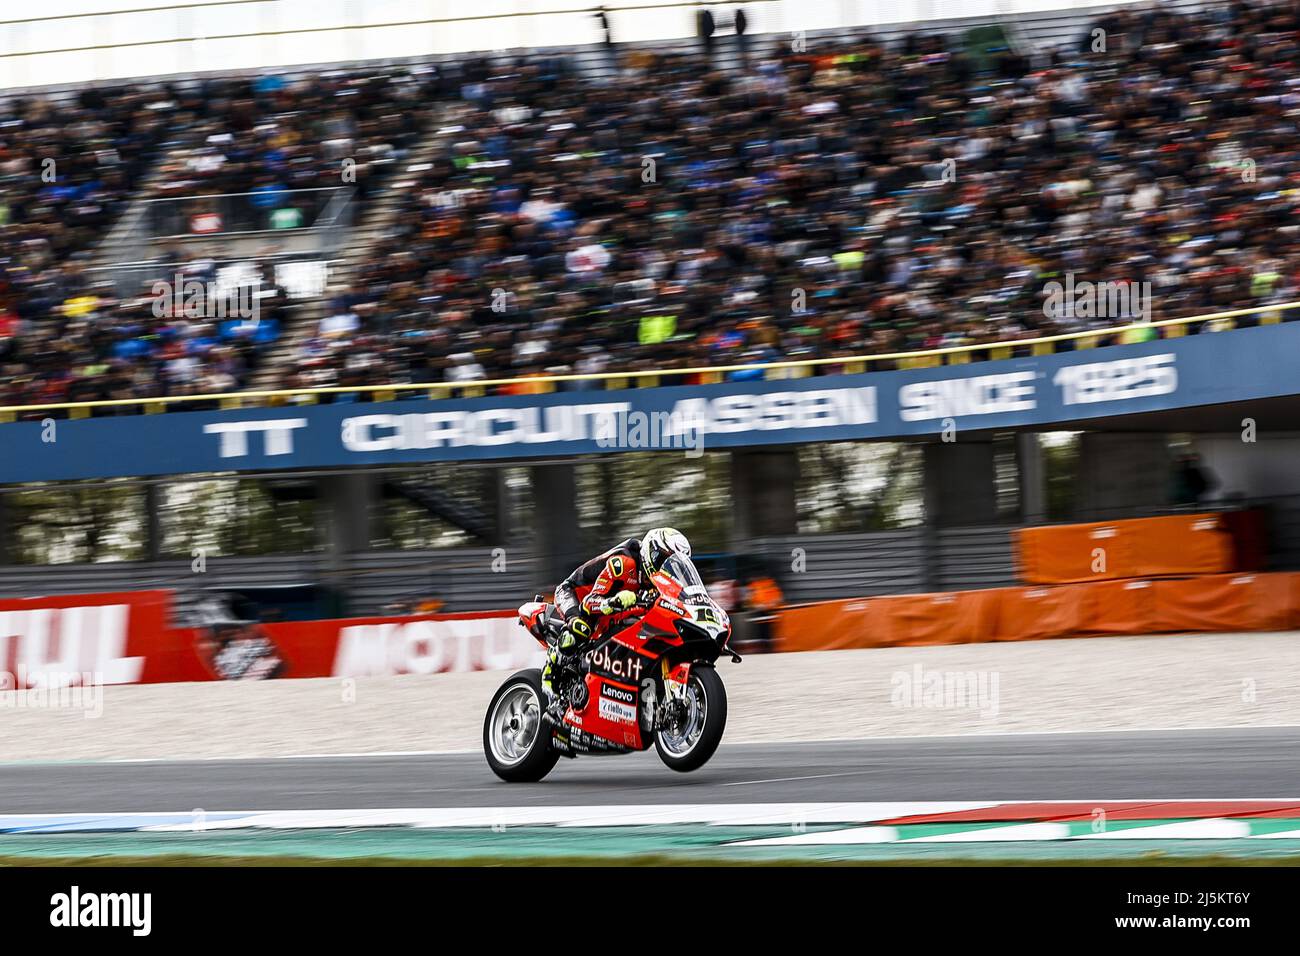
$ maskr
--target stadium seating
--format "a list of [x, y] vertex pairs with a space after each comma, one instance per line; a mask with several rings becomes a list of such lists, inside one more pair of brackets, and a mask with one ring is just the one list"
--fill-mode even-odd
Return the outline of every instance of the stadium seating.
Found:
[[[1005, 51], [980, 64], [954, 40], [919, 36], [895, 49], [866, 40], [825, 52], [754, 58], [743, 72], [711, 71], [702, 54], [627, 56], [617, 84], [604, 84], [543, 60], [466, 83], [455, 133], [406, 196], [401, 220], [332, 309], [350, 325], [343, 336], [317, 336], [285, 385], [435, 381], [860, 354], [1022, 338], [1123, 323], [1133, 312], [1086, 318], [1044, 313], [1044, 286], [1067, 275], [1148, 286], [1151, 319], [1173, 318], [1294, 299], [1299, 260], [1288, 241], [1295, 198], [1286, 187], [1286, 115], [1295, 98], [1286, 64], [1296, 52], [1294, 12], [1238, 6], [1189, 14], [1148, 10], [1107, 16], [1105, 50], [1091, 50], [1092, 33], [1046, 68]], [[1268, 162], [1251, 159], [1257, 143], [1267, 143]], [[1189, 56], [1204, 68], [1184, 71]]]
[[[1233, 5], [1190, 12], [1153, 7], [1104, 14], [1074, 49], [1038, 57], [928, 33], [885, 44], [865, 35], [796, 51], [778, 39], [756, 44], [744, 62], [720, 64], [698, 49], [625, 50], [616, 77], [594, 76], [552, 53], [502, 60], [467, 59], [439, 73], [349, 71], [317, 78], [211, 81], [164, 98], [130, 90], [97, 94], [113, 113], [85, 107], [89, 135], [69, 138], [73, 180], [39, 189], [33, 165], [57, 126], [47, 106], [11, 105], [1, 136], [7, 216], [21, 228], [0, 252], [0, 404], [238, 389], [250, 385], [276, 325], [258, 342], [192, 323], [142, 319], [141, 306], [95, 293], [77, 262], [149, 168], [149, 196], [279, 189], [328, 181], [341, 158], [356, 154], [366, 165], [429, 146], [433, 155], [404, 174], [391, 221], [376, 244], [353, 250], [346, 288], [332, 289], [318, 324], [298, 328], [263, 380], [282, 387], [373, 385], [839, 357], [1018, 339], [1279, 303], [1300, 297], [1293, 162], [1298, 13], [1292, 7]], [[1086, 314], [1051, 301], [1050, 285], [1073, 277], [1141, 293], [1116, 311]], [[1277, 319], [1250, 315], [1191, 327], [1191, 334]], [[180, 127], [187, 135], [162, 149], [160, 127]]]
[[[316, 76], [222, 79], [89, 90], [73, 96], [15, 97], [0, 114], [0, 337], [0, 405], [133, 398], [235, 391], [247, 385], [265, 350], [278, 337], [287, 299], [269, 269], [259, 265], [258, 322], [215, 321], [207, 300], [231, 295], [207, 249], [167, 248], [134, 270], [135, 287], [123, 291], [108, 269], [96, 268], [91, 254], [132, 199], [158, 199], [251, 193], [252, 222], [223, 222], [225, 230], [273, 228], [297, 222], [276, 217], [284, 211], [301, 214], [298, 189], [349, 184], [363, 200], [379, 172], [402, 159], [420, 130], [421, 108], [432, 89], [433, 72], [350, 70]], [[156, 306], [155, 282], [174, 284], [177, 276], [205, 289], [187, 313]], [[190, 216], [172, 216], [177, 233], [201, 231]]]

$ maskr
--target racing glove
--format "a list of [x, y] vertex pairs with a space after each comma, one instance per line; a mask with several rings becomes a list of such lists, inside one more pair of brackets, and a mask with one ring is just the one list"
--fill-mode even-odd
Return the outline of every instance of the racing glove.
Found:
[[601, 614], [607, 615], [630, 608], [636, 602], [636, 595], [633, 591], [625, 589], [602, 601], [598, 608]]
[[570, 651], [589, 640], [592, 634], [591, 624], [581, 614], [568, 621], [561, 633], [558, 642], [558, 648], [562, 651]]

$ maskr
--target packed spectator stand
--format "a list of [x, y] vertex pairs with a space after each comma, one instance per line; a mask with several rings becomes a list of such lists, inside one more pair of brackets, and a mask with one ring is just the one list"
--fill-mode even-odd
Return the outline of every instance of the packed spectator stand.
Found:
[[[618, 69], [595, 74], [561, 51], [335, 73], [84, 91], [74, 102], [12, 99], [0, 117], [0, 405], [223, 392], [246, 388], [270, 348], [266, 338], [175, 315], [155, 316], [148, 294], [120, 298], [88, 271], [89, 251], [137, 189], [151, 196], [266, 194], [336, 182], [341, 162], [355, 158], [362, 203], [399, 178], [396, 214], [375, 245], [355, 255], [348, 286], [330, 289], [321, 317], [270, 376], [276, 388], [351, 387], [843, 357], [1022, 339], [1286, 302], [1300, 297], [1300, 253], [1295, 245], [1298, 19], [1295, 7], [1228, 4], [1188, 14], [1154, 7], [1106, 14], [1070, 48], [1033, 56], [929, 32], [891, 44], [863, 36], [754, 42], [739, 61], [693, 47], [613, 50]], [[1045, 286], [1068, 275], [1149, 289], [1149, 313], [1085, 317], [1044, 307]], [[157, 269], [210, 277], [211, 263], [173, 249]], [[434, 145], [431, 160], [402, 169], [420, 140]], [[55, 156], [58, 181], [42, 183], [40, 161]]]
[[[0, 126], [0, 404], [29, 404], [227, 392], [244, 387], [278, 328], [286, 299], [263, 262], [253, 265], [261, 292], [258, 324], [212, 321], [205, 298], [217, 284], [217, 269], [207, 250], [166, 246], [137, 274], [138, 286], [124, 294], [103, 269], [94, 268], [92, 254], [131, 199], [251, 194], [250, 209], [264, 208], [267, 220], [250, 223], [252, 228], [276, 228], [270, 217], [301, 195], [289, 191], [350, 182], [363, 200], [378, 172], [400, 161], [420, 131], [419, 121], [436, 74], [403, 70], [355, 70], [286, 79], [278, 76], [108, 87], [66, 95], [12, 97]], [[157, 308], [156, 281], [174, 284], [177, 277], [205, 287], [195, 309]], [[344, 158], [352, 163], [347, 180], [342, 173]]]

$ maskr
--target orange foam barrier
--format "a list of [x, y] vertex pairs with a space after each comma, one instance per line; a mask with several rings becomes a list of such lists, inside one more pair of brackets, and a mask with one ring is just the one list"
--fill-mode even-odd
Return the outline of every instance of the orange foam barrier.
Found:
[[990, 640], [1004, 641], [1045, 639], [1067, 637], [1081, 632], [1085, 615], [1085, 603], [1086, 587], [1081, 585], [1064, 585], [1053, 587], [1027, 587], [999, 589], [1000, 597], [997, 625]]
[[854, 599], [819, 603], [779, 609], [774, 626], [776, 647], [781, 651], [832, 650], [882, 646], [888, 646], [888, 637], [879, 619], [872, 612], [878, 599]]
[[1158, 632], [1153, 582], [1146, 580], [1124, 580], [1095, 582], [1080, 586], [1083, 596], [1083, 606], [1079, 634], [1090, 636], [1118, 636]]
[[885, 623], [891, 646], [908, 646], [977, 642], [988, 640], [987, 635], [996, 629], [1000, 594], [997, 589], [888, 597], [875, 599]]
[[816, 650], [977, 642], [990, 639], [985, 635], [996, 626], [997, 590], [984, 590], [865, 598], [820, 603], [786, 608], [779, 612], [776, 625], [776, 643], [781, 650]]
[[1028, 583], [1053, 584], [1154, 577], [1194, 575], [1255, 570], [1263, 565], [1263, 518], [1259, 511], [1178, 515], [1020, 529], [1013, 534], [1021, 578]]
[[1300, 590], [1296, 589], [1299, 574], [1242, 574], [1154, 582], [1156, 620], [1154, 631], [1229, 631], [1286, 630], [1295, 625], [1300, 614]]
[[1183, 579], [1108, 581], [1061, 585], [865, 598], [783, 608], [776, 621], [776, 646], [783, 651], [905, 646], [1180, 632], [1221, 632], [1300, 629], [1300, 573], [1206, 575]]

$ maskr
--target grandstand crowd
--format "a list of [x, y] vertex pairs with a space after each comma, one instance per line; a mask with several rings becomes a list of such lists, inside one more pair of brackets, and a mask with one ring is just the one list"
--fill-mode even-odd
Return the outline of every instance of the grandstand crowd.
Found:
[[[912, 35], [903, 44], [809, 37], [806, 49], [755, 45], [740, 61], [697, 49], [619, 51], [616, 72], [599, 76], [558, 54], [444, 64], [85, 90], [70, 101], [35, 95], [10, 98], [0, 115], [0, 405], [207, 393], [246, 388], [282, 332], [284, 292], [265, 274], [272, 320], [261, 329], [156, 311], [145, 287], [126, 296], [91, 263], [129, 198], [254, 193], [260, 228], [302, 222], [272, 218], [304, 188], [338, 184], [342, 162], [355, 161], [361, 216], [388, 180], [403, 179], [393, 223], [356, 263], [349, 287], [331, 289], [325, 315], [275, 370], [276, 387], [355, 386], [827, 358], [1019, 339], [1121, 324], [1133, 315], [1078, 316], [1044, 309], [1044, 286], [1065, 277], [1148, 286], [1155, 321], [1300, 298], [1300, 246], [1296, 242], [1300, 19], [1293, 5], [1225, 4], [1188, 14], [1154, 7], [1106, 14], [1072, 47], [1041, 56], [978, 47], [958, 36]], [[214, 277], [212, 258], [174, 244], [144, 277]], [[422, 137], [436, 146], [429, 161], [405, 168]], [[58, 175], [41, 179], [49, 157]]]

